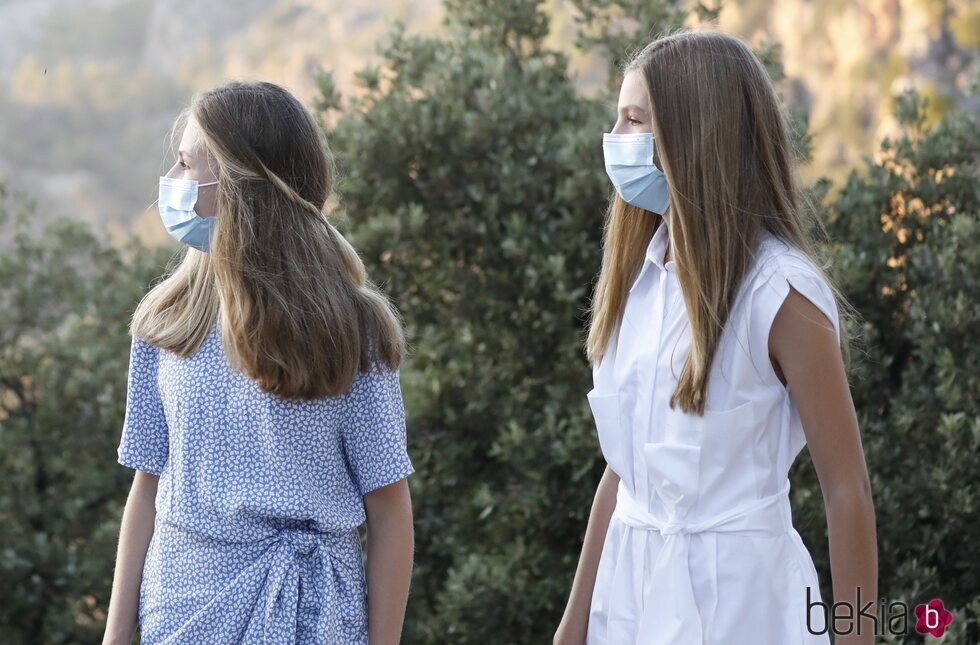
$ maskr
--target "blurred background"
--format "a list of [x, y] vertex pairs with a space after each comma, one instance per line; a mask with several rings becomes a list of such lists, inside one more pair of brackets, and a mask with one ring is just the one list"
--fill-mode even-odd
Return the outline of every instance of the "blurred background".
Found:
[[[158, 179], [175, 161], [166, 135], [179, 109], [201, 90], [231, 78], [258, 78], [285, 85], [316, 112], [338, 156], [342, 175], [333, 216], [403, 313], [412, 350], [403, 369], [417, 523], [417, 555], [404, 643], [548, 643], [564, 608], [602, 461], [585, 396], [592, 379], [582, 348], [588, 303], [599, 267], [602, 219], [609, 188], [602, 166], [601, 134], [613, 126], [621, 57], [671, 26], [712, 23], [743, 38], [767, 65], [793, 126], [805, 188], [829, 237], [820, 244], [834, 279], [863, 318], [850, 322], [850, 376], [875, 496], [879, 532], [880, 596], [910, 606], [938, 597], [956, 614], [945, 643], [980, 643], [980, 582], [978, 366], [978, 269], [980, 7], [967, 1], [754, 1], [712, 3], [623, 0], [359, 1], [0, 0], [0, 331], [0, 641], [32, 643], [99, 642], [108, 600], [120, 514], [133, 473], [115, 463], [126, 393], [129, 315], [180, 249], [166, 233], [155, 209]], [[832, 598], [822, 498], [805, 451], [792, 469], [794, 520], [819, 568], [825, 598]], [[923, 642], [909, 623], [908, 634], [880, 642]]]

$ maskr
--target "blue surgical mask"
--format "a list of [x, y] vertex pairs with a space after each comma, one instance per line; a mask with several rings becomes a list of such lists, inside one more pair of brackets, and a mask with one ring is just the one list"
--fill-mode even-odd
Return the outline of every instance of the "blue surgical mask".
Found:
[[664, 216], [669, 206], [669, 188], [665, 174], [654, 165], [654, 137], [652, 133], [627, 134], [618, 134], [604, 133], [603, 138], [603, 148], [606, 172], [622, 199], [635, 206]]
[[212, 232], [217, 220], [215, 216], [201, 217], [194, 210], [198, 197], [198, 187], [214, 185], [217, 181], [200, 184], [195, 180], [173, 178], [160, 176], [158, 206], [161, 219], [168, 233], [177, 240], [204, 252], [209, 250]]

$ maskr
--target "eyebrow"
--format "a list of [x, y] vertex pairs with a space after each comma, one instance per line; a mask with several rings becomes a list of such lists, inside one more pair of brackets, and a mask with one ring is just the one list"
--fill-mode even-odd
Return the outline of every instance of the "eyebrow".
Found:
[[620, 111], [633, 111], [645, 114], [647, 113], [647, 110], [638, 105], [630, 104], [620, 108]]
[[193, 158], [193, 156], [183, 150], [179, 150], [178, 152], [180, 156], [181, 155], [185, 156], [189, 158]]

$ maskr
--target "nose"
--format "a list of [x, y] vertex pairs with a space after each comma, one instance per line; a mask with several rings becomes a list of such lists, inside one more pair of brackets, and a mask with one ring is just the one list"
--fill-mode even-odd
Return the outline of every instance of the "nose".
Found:
[[626, 121], [620, 118], [615, 124], [613, 130], [610, 132], [613, 134], [625, 134], [629, 133], [628, 127]]
[[177, 174], [177, 170], [179, 167], [179, 163], [175, 162], [173, 166], [168, 171], [165, 176], [169, 178], [176, 178]]

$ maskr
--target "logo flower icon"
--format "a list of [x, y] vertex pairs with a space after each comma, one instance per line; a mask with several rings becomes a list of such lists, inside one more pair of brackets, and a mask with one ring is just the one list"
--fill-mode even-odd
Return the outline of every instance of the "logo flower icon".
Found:
[[928, 633], [937, 638], [943, 635], [946, 627], [953, 621], [953, 614], [945, 609], [941, 599], [933, 599], [927, 603], [915, 606], [914, 612], [917, 618], [916, 627], [916, 631], [920, 633]]

